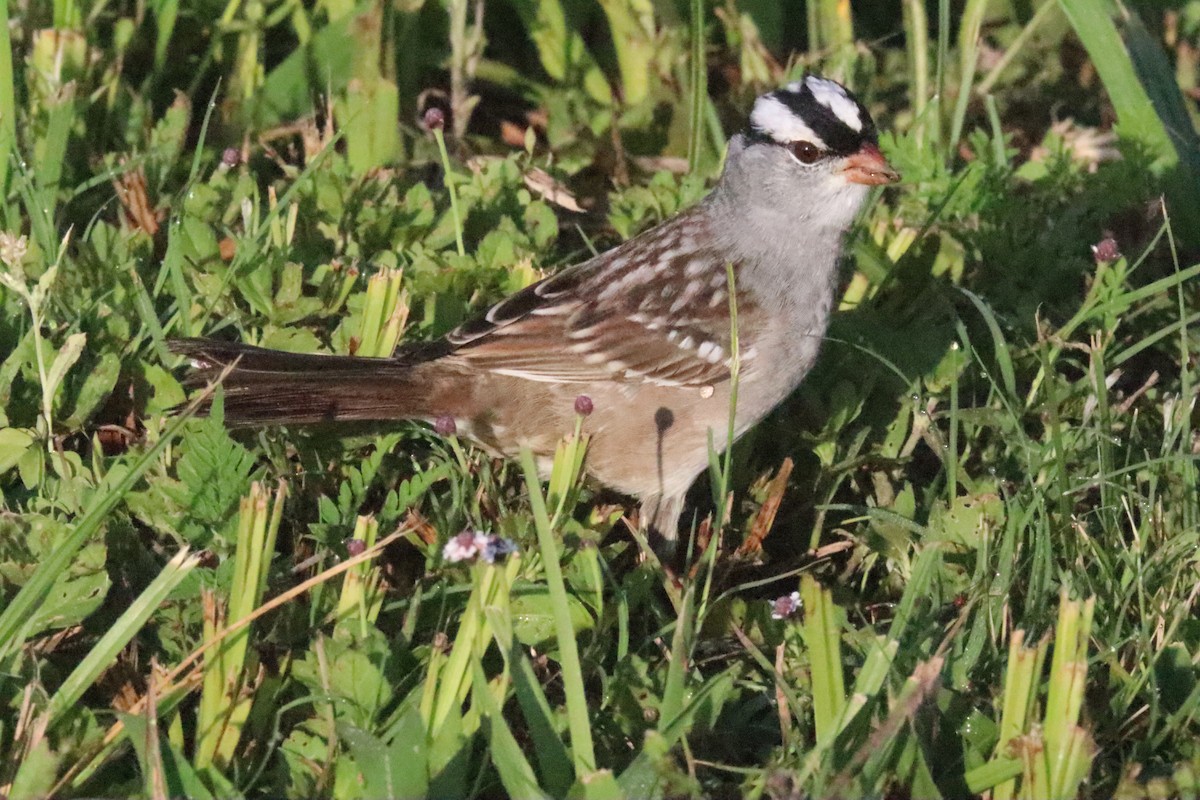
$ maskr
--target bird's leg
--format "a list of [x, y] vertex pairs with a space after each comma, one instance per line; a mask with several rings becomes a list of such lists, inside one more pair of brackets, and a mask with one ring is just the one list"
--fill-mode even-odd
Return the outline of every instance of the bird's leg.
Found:
[[639, 517], [641, 527], [646, 533], [651, 547], [663, 562], [669, 564], [674, 563], [678, 549], [678, 527], [684, 504], [684, 494], [676, 495], [653, 495], [645, 497], [641, 503]]

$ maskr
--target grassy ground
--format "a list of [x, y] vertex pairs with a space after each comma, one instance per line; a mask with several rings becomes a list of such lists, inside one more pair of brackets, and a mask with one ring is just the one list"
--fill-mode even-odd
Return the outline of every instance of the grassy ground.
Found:
[[[570, 797], [1196, 797], [1200, 780], [1200, 507], [1196, 475], [1200, 155], [1196, 132], [1200, 1], [1113, 6], [1106, 0], [859, 2], [851, 20], [840, 3], [555, 1], [354, 3], [0, 0], [0, 795], [31, 796]], [[810, 69], [846, 80], [872, 108], [903, 184], [876, 197], [852, 236], [840, 310], [811, 379], [694, 491], [698, 530], [688, 571], [666, 575], [628, 531], [619, 502], [578, 481], [584, 445], [567, 432], [551, 483], [414, 424], [389, 429], [225, 431], [219, 394], [210, 418], [170, 412], [187, 399], [169, 337], [208, 334], [285, 349], [387, 355], [398, 341], [435, 337], [504, 294], [652, 225], [700, 196], [755, 94]], [[429, 107], [446, 116], [444, 138], [421, 124]], [[518, 552], [487, 561], [503, 538]]]

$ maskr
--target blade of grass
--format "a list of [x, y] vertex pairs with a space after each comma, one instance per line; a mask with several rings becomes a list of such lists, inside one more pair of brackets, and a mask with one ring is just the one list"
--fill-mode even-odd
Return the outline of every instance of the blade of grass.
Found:
[[[731, 671], [727, 670], [709, 680], [694, 693], [688, 703], [673, 719], [665, 720], [658, 731], [648, 734], [639, 753], [616, 780], [624, 794], [594, 794], [596, 798], [618, 800], [624, 796], [631, 799], [661, 797], [661, 787], [662, 777], [656, 763], [663, 751], [667, 750], [685, 734], [694, 721], [698, 711], [704, 707], [712, 695], [719, 696], [731, 686], [734, 679]], [[592, 796], [579, 794], [578, 797]]]
[[[327, 569], [269, 600], [245, 617], [231, 623], [218, 632], [216, 636], [191, 652], [163, 678], [161, 690], [157, 697], [161, 715], [164, 703], [176, 704], [187, 694], [199, 686], [202, 668], [198, 663], [211, 649], [220, 645], [230, 636], [245, 628], [264, 615], [365, 562], [376, 558], [390, 545], [408, 534], [410, 530], [403, 527], [379, 541], [372, 547]], [[88, 750], [60, 777], [51, 795], [55, 795], [68, 785], [78, 788], [94, 774], [126, 733], [123, 722], [119, 718], [105, 733], [103, 739]], [[129, 710], [132, 715], [142, 713], [147, 699], [144, 695]]]
[[680, 604], [672, 641], [670, 657], [660, 710], [662, 723], [675, 717], [683, 706], [685, 683], [693, 638], [691, 634], [692, 614], [694, 606], [695, 584], [690, 581]]
[[23, 628], [34, 618], [34, 611], [45, 599], [57, 578], [67, 570], [73, 558], [88, 540], [98, 533], [106, 518], [134, 485], [155, 462], [160, 454], [177, 438], [186, 423], [206, 398], [202, 395], [195, 400], [171, 424], [154, 445], [138, 457], [131, 466], [122, 469], [120, 465], [112, 467], [106, 477], [107, 488], [91, 504], [73, 530], [38, 567], [30, 578], [0, 615], [0, 661], [23, 643]]
[[925, 0], [905, 0], [903, 8], [903, 22], [910, 74], [909, 95], [914, 120], [911, 134], [919, 148], [925, 139], [930, 86], [929, 61], [928, 22]]
[[694, 174], [698, 172], [701, 155], [703, 120], [707, 98], [707, 69], [706, 62], [704, 4], [703, 0], [691, 0], [691, 35], [689, 103], [689, 129], [687, 154], [689, 171]]
[[[1049, 645], [1049, 638], [1042, 638], [1034, 648], [1024, 647], [1025, 632], [1017, 629], [1010, 638], [1009, 654], [1001, 703], [999, 734], [993, 760], [1007, 756], [1012, 741], [1027, 731], [1035, 705], [1044, 661]], [[1017, 770], [1006, 781], [996, 781], [993, 797], [997, 800], [1009, 800], [1015, 793]]]
[[463, 238], [463, 223], [459, 208], [455, 174], [453, 173], [443, 131], [440, 126], [435, 126], [432, 131], [436, 141], [443, 170], [444, 183], [449, 195], [453, 219], [457, 252], [461, 256], [465, 255], [465, 248]]
[[959, 30], [959, 51], [960, 69], [958, 91], [952, 120], [948, 145], [952, 148], [956, 147], [961, 137], [969, 102], [972, 95], [972, 86], [978, 62], [978, 47], [980, 31], [989, 0], [968, 0], [964, 9]]
[[[206, 675], [197, 718], [198, 731], [195, 761], [197, 767], [225, 766], [232, 758], [251, 708], [253, 697], [245, 692], [257, 665], [255, 654], [248, 655], [250, 630], [246, 628], [227, 638], [221, 648], [210, 652], [205, 665]], [[277, 484], [273, 497], [265, 485], [257, 481], [252, 484], [250, 493], [241, 499], [233, 579], [230, 587], [227, 610], [219, 620], [205, 617], [206, 639], [214, 637], [226, 619], [240, 619], [250, 614], [260, 603], [282, 515], [286, 485], [281, 479]], [[209, 630], [211, 622], [219, 622], [216, 630]]]
[[1118, 117], [1117, 133], [1123, 139], [1136, 143], [1152, 157], [1154, 166], [1165, 178], [1174, 213], [1181, 221], [1180, 230], [1188, 230], [1192, 244], [1200, 237], [1200, 141], [1161, 45], [1149, 34], [1135, 12], [1110, 0], [1058, 0], [1062, 8], [1097, 70]]
[[548, 589], [550, 593], [554, 611], [553, 621], [559, 648], [573, 761], [577, 780], [595, 771], [596, 766], [586, 694], [566, 589], [559, 558], [559, 549], [554, 538], [533, 455], [527, 448], [522, 448], [520, 460], [529, 495]]
[[1009, 346], [1004, 336], [994, 312], [979, 296], [964, 288], [958, 290], [971, 301], [983, 319], [991, 335], [993, 347], [993, 356], [999, 369], [1006, 397], [1017, 397], [1015, 373], [1009, 350]]
[[140, 630], [152, 614], [199, 562], [198, 556], [189, 555], [186, 546], [170, 560], [155, 578], [111, 626], [80, 662], [50, 699], [46, 709], [52, 726], [66, 711], [75, 704], [102, 673], [111, 666], [116, 656]]
[[10, 159], [15, 156], [16, 138], [16, 110], [14, 82], [13, 55], [9, 30], [8, 0], [0, 0], [0, 208], [5, 207], [3, 202], [7, 197]]
[[[1144, 300], [1165, 296], [1167, 292], [1200, 275], [1200, 264], [1196, 264], [1188, 268], [1124, 293], [1111, 300], [1084, 307], [1054, 334], [1055, 341], [1065, 341], [1086, 322], [1097, 317], [1126, 313], [1134, 304]], [[1032, 408], [1039, 395], [1039, 389], [1049, 371], [1047, 367], [1043, 367], [1033, 378], [1025, 402], [1026, 408]], [[1048, 363], [1053, 365], [1062, 349], [1062, 345], [1056, 345], [1048, 355]], [[1120, 364], [1125, 358], [1117, 357], [1113, 364]]]
[[962, 357], [962, 348], [957, 340], [950, 343], [951, 371], [954, 377], [950, 382], [950, 407], [948, 417], [949, 432], [945, 458], [947, 501], [949, 507], [953, 507], [958, 495], [959, 477], [959, 439], [960, 423], [958, 418], [960, 405], [959, 392], [960, 361]]
[[1060, 6], [1053, 0], [1048, 0], [1040, 4], [1033, 16], [1016, 37], [1003, 51], [992, 67], [976, 87], [975, 92], [980, 97], [988, 95], [1002, 73], [1027, 44], [1039, 27], [1047, 21]]
[[836, 726], [846, 702], [845, 681], [841, 659], [841, 631], [836, 619], [835, 608], [830, 591], [822, 588], [811, 575], [806, 574], [801, 577], [800, 591], [805, 614], [801, 630], [810, 654], [814, 723], [818, 748], [825, 749], [831, 744], [837, 731]]
[[714, 498], [715, 510], [712, 527], [712, 540], [705, 552], [705, 577], [696, 618], [702, 621], [706, 618], [709, 607], [717, 554], [721, 539], [721, 533], [727, 521], [725, 517], [731, 477], [733, 444], [736, 437], [736, 419], [741, 367], [741, 355], [739, 339], [737, 294], [734, 268], [732, 262], [726, 262], [726, 279], [729, 296], [730, 332], [730, 399], [724, 452], [718, 463], [717, 453], [713, 445], [713, 429], [708, 430], [710, 473], [714, 488]]
[[[504, 650], [508, 655], [508, 661], [513, 683], [514, 693], [527, 724], [542, 778], [542, 783], [554, 796], [563, 796], [572, 783], [572, 768], [570, 754], [555, 730], [552, 710], [528, 657], [517, 642], [510, 637], [510, 646]], [[499, 642], [501, 635], [494, 620], [493, 627]]]
[[472, 665], [474, 673], [472, 692], [473, 703], [480, 708], [488, 723], [486, 728], [490, 750], [489, 755], [504, 788], [510, 797], [549, 798], [541, 789], [533, 769], [508, 725], [498, 704], [488, 688], [487, 679], [479, 662], [475, 661]]
[[887, 635], [889, 640], [899, 641], [903, 639], [907, 627], [917, 612], [918, 606], [930, 597], [935, 579], [940, 575], [943, 567], [943, 559], [942, 550], [936, 546], [926, 546], [920, 552], [913, 564], [911, 575], [893, 617]]
[[946, 82], [946, 73], [950, 57], [949, 39], [951, 27], [950, 0], [938, 0], [938, 23], [937, 54], [935, 72], [935, 93], [932, 104], [934, 108], [934, 127], [932, 141], [936, 148], [945, 144], [946, 149], [942, 159], [949, 164], [954, 156], [952, 142], [944, 142], [945, 130]]
[[[1021, 759], [1009, 758], [1003, 759], [994, 759], [980, 766], [966, 772], [963, 779], [971, 793], [977, 795], [983, 793], [987, 790], [1014, 779], [1022, 774], [1023, 765]], [[1000, 796], [993, 793], [993, 798]]]

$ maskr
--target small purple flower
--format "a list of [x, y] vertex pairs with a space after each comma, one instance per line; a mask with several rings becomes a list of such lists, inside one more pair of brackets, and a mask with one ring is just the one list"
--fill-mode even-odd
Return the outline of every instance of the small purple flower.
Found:
[[434, 424], [434, 428], [437, 433], [442, 436], [452, 436], [456, 434], [457, 430], [457, 426], [455, 418], [449, 414], [444, 414], [437, 417]]
[[594, 411], [594, 405], [592, 400], [589, 396], [581, 394], [577, 396], [574, 402], [574, 409], [576, 413], [581, 416], [588, 416]]
[[1114, 238], [1107, 236], [1098, 243], [1092, 246], [1093, 256], [1098, 263], [1111, 263], [1119, 259], [1121, 255], [1118, 244]]
[[359, 555], [366, 550], [366, 543], [360, 539], [353, 539], [353, 538], [346, 541], [346, 547], [348, 554], [352, 557]]
[[221, 161], [222, 165], [227, 168], [232, 168], [238, 166], [241, 162], [241, 154], [238, 148], [232, 147], [228, 147], [223, 151]]
[[793, 592], [789, 595], [781, 596], [772, 602], [772, 619], [786, 619], [795, 615], [801, 608], [802, 604], [799, 592]]
[[518, 550], [516, 543], [509, 539], [493, 535], [486, 537], [486, 542], [481, 550], [483, 560], [487, 563], [492, 564], [505, 559], [508, 555], [516, 553]]
[[480, 559], [489, 564], [493, 564], [518, 551], [517, 545], [513, 541], [496, 535], [475, 531], [466, 530], [451, 539], [446, 545], [443, 551], [443, 558], [450, 563], [458, 563]]
[[431, 106], [423, 113], [423, 123], [426, 129], [430, 131], [439, 130], [443, 128], [445, 124], [445, 114], [443, 110], [435, 106]]
[[458, 563], [474, 559], [479, 553], [480, 549], [478, 539], [480, 534], [467, 530], [450, 539], [445, 546], [443, 552], [444, 559], [450, 563]]

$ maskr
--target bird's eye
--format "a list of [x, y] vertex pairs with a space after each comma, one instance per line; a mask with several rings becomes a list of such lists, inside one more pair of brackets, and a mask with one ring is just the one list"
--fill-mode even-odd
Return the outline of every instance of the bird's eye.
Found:
[[801, 163], [808, 164], [813, 164], [823, 156], [822, 150], [812, 143], [807, 141], [800, 140], [792, 142], [789, 146], [791, 152]]

